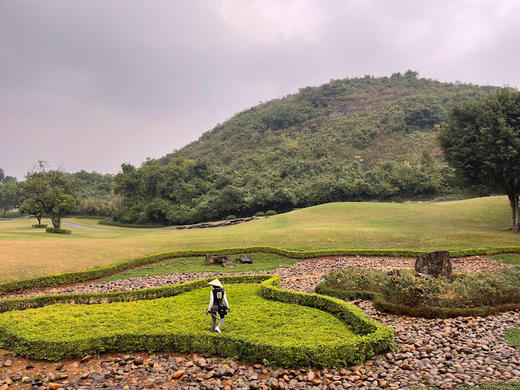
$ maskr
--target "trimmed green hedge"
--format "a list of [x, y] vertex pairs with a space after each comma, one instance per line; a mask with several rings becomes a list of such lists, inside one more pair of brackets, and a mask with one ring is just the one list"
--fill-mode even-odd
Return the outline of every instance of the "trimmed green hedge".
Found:
[[72, 233], [71, 230], [58, 228], [51, 227], [47, 227], [46, 230], [47, 233], [62, 234], [70, 234]]
[[[291, 258], [302, 259], [329, 256], [377, 256], [400, 257], [416, 257], [427, 252], [420, 250], [392, 249], [338, 249], [307, 251], [291, 250], [266, 246], [253, 247], [175, 251], [165, 252], [123, 261], [107, 266], [81, 271], [42, 276], [23, 280], [0, 283], [0, 295], [32, 289], [59, 286], [103, 278], [133, 268], [168, 259], [180, 257], [203, 256], [207, 254], [225, 254], [232, 255], [236, 254], [261, 252], [272, 253]], [[450, 257], [459, 257], [477, 255], [490, 255], [504, 253], [520, 253], [520, 246], [484, 248], [461, 250], [450, 250]]]
[[316, 286], [315, 293], [342, 299], [360, 299], [371, 300], [376, 309], [392, 314], [426, 318], [450, 318], [462, 316], [479, 316], [484, 317], [502, 312], [516, 310], [520, 309], [520, 304], [515, 303], [492, 306], [485, 306], [469, 308], [451, 308], [434, 306], [424, 307], [412, 307], [387, 301], [382, 293], [367, 291], [350, 291], [328, 288], [325, 283], [321, 283]]
[[[243, 359], [259, 362], [266, 360], [275, 365], [284, 366], [336, 366], [359, 364], [377, 354], [389, 352], [395, 349], [393, 329], [370, 318], [364, 312], [352, 305], [340, 300], [316, 294], [308, 294], [279, 289], [280, 280], [277, 275], [239, 275], [220, 278], [225, 283], [260, 283], [260, 294], [263, 298], [287, 303], [307, 306], [328, 312], [347, 324], [350, 329], [359, 335], [343, 338], [337, 342], [321, 345], [317, 339], [315, 347], [302, 346], [297, 343], [289, 343], [281, 345], [243, 339], [222, 334], [203, 333], [197, 334], [119, 334], [108, 337], [97, 337], [92, 336], [64, 341], [34, 340], [10, 332], [8, 328], [0, 326], [0, 346], [20, 355], [50, 360], [58, 360], [64, 357], [80, 356], [111, 351], [146, 351], [173, 350], [181, 352], [214, 353], [224, 356], [238, 356]], [[77, 294], [65, 296], [39, 297], [11, 300], [10, 310], [21, 310], [25, 308], [42, 306], [58, 303], [89, 303], [116, 302], [172, 296], [206, 286], [209, 278], [177, 285], [152, 289], [106, 294]]]

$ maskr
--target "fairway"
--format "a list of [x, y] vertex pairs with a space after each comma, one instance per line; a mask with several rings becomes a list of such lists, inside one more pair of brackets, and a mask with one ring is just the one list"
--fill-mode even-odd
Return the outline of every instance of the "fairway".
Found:
[[10, 221], [0, 221], [0, 263], [2, 267], [0, 281], [14, 280], [39, 275], [86, 269], [140, 256], [170, 250], [224, 248], [266, 245], [290, 249], [388, 248], [419, 249], [431, 250], [516, 245], [520, 245], [520, 236], [504, 230], [510, 226], [510, 210], [507, 198], [502, 196], [440, 203], [401, 203], [355, 202], [333, 203], [311, 207], [264, 219], [232, 226], [209, 229], [178, 230], [170, 228], [150, 229], [117, 228], [100, 225], [94, 219], [65, 219], [69, 222], [98, 228], [100, 230], [86, 230], [71, 228], [73, 235], [54, 235], [31, 227], [32, 219], [18, 219]]

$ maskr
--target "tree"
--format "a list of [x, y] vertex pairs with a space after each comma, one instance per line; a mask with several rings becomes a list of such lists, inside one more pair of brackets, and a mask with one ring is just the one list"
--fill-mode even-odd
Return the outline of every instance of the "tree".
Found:
[[5, 175], [4, 171], [0, 167], [0, 211], [2, 211], [4, 215], [10, 210], [18, 206], [19, 198], [19, 185], [15, 177]]
[[451, 113], [447, 124], [442, 128], [439, 139], [447, 160], [457, 173], [466, 183], [483, 185], [494, 191], [507, 194], [509, 199], [512, 213], [512, 231], [519, 232], [520, 157], [520, 92], [510, 89], [505, 89], [495, 94], [486, 97], [478, 101], [454, 108]]
[[53, 223], [54, 228], [61, 228], [61, 217], [67, 212], [72, 210], [76, 206], [76, 201], [73, 195], [73, 183], [64, 173], [59, 170], [47, 170], [46, 163], [42, 161], [39, 161], [37, 168], [27, 174], [23, 191], [25, 200], [22, 204], [21, 209], [37, 217], [40, 225], [41, 216], [48, 215]]

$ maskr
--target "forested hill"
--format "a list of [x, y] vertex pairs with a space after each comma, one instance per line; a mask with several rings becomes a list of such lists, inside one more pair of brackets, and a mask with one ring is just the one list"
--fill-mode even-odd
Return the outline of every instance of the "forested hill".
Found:
[[[142, 198], [143, 206], [155, 199], [155, 206], [147, 206], [149, 211], [142, 219], [176, 223], [224, 217], [228, 214], [245, 215], [270, 209], [279, 211], [332, 201], [402, 199], [439, 195], [450, 191], [450, 174], [443, 164], [442, 154], [436, 139], [437, 131], [453, 105], [477, 99], [498, 89], [495, 87], [447, 83], [421, 78], [414, 72], [378, 78], [370, 77], [336, 80], [320, 86], [302, 88], [296, 93], [255, 106], [240, 113], [206, 133], [198, 140], [170, 155], [146, 163], [134, 173], [128, 166], [126, 175], [145, 177], [147, 172], [156, 171], [162, 167], [176, 165], [177, 186], [186, 187], [191, 196], [171, 195], [174, 191], [150, 191], [143, 197], [131, 192], [133, 199]], [[191, 167], [179, 174], [179, 166]], [[169, 209], [169, 213], [155, 209]]]
[[263, 172], [266, 178], [277, 181], [288, 176], [292, 178], [333, 171], [335, 167], [344, 167], [359, 161], [365, 169], [384, 161], [413, 163], [420, 160], [423, 152], [427, 152], [438, 160], [442, 159], [435, 137], [436, 126], [446, 119], [448, 111], [452, 105], [476, 99], [497, 89], [496, 87], [480, 87], [475, 85], [446, 83], [417, 77], [417, 72], [409, 71], [403, 75], [395, 74], [390, 77], [375, 78], [368, 76], [361, 78], [334, 80], [321, 86], [301, 88], [299, 92], [280, 99], [275, 99], [244, 111], [206, 133], [201, 138], [168, 157], [209, 158], [214, 163], [238, 172], [253, 171]]

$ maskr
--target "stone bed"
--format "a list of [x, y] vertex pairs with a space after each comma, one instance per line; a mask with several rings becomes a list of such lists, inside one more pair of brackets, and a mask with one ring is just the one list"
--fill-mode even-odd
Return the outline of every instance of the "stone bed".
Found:
[[[371, 316], [395, 329], [399, 351], [367, 362], [361, 366], [340, 369], [300, 370], [269, 368], [259, 364], [251, 365], [215, 357], [166, 353], [151, 355], [141, 353], [129, 355], [119, 354], [108, 354], [98, 358], [89, 357], [57, 363], [34, 361], [13, 357], [8, 352], [0, 352], [0, 390], [7, 390], [11, 383], [25, 382], [27, 387], [40, 384], [41, 388], [52, 388], [89, 389], [100, 388], [137, 389], [168, 389], [173, 387], [182, 389], [215, 388], [234, 389], [239, 388], [349, 389], [375, 389], [380, 388], [411, 389], [415, 386], [448, 389], [463, 383], [470, 384], [486, 381], [520, 380], [520, 353], [502, 341], [504, 329], [520, 325], [520, 311], [508, 312], [484, 318], [462, 317], [451, 319], [425, 319], [396, 316], [376, 311], [369, 301], [352, 301]], [[385, 269], [412, 267], [414, 259], [391, 258], [341, 257], [309, 260], [271, 272], [280, 274], [284, 288], [311, 292], [324, 274], [336, 267], [355, 266], [367, 266]], [[199, 273], [140, 278], [104, 283], [100, 282], [43, 290], [36, 293], [101, 292], [143, 288], [178, 283], [203, 277], [220, 275], [212, 273]], [[501, 268], [503, 264], [485, 257], [453, 259], [454, 272], [492, 271]]]

